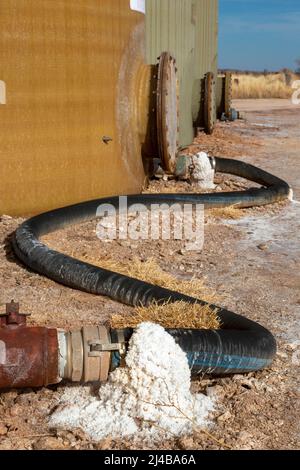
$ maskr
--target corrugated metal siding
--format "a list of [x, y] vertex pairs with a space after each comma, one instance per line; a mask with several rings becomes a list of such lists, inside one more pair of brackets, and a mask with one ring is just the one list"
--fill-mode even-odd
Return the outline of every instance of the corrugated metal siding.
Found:
[[199, 115], [201, 99], [201, 81], [206, 73], [210, 71], [217, 73], [218, 53], [218, 0], [146, 0], [146, 46], [148, 63], [155, 63], [162, 51], [169, 51], [175, 56], [178, 65], [180, 85], [180, 145], [184, 146], [190, 144], [194, 137], [193, 123]]
[[213, 72], [217, 77], [218, 63], [218, 0], [195, 0], [196, 18], [195, 58], [192, 104], [193, 119], [195, 122], [199, 114], [201, 102], [201, 82], [207, 72]]
[[195, 59], [196, 73], [199, 77], [203, 77], [208, 71], [217, 72], [218, 52], [218, 0], [196, 0], [195, 5], [196, 3], [197, 19], [196, 36]]

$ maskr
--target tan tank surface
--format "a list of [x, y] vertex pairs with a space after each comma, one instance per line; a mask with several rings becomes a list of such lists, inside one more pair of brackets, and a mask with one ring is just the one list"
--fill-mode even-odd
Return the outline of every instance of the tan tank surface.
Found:
[[145, 65], [145, 16], [143, 12], [143, 2], [136, 0], [75, 0], [7, 0], [1, 3], [0, 16], [1, 29], [0, 39], [0, 214], [27, 215], [103, 196], [140, 192], [145, 179], [141, 150], [148, 128], [151, 67]]

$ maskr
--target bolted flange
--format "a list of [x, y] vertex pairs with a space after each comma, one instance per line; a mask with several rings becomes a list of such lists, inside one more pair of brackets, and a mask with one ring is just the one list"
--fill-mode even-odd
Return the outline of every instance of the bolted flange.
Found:
[[174, 173], [176, 164], [176, 158], [178, 149], [179, 131], [179, 93], [177, 73], [176, 62], [169, 52], [163, 52], [159, 58], [157, 86], [157, 133], [159, 154], [163, 168], [168, 172]]
[[205, 77], [205, 85], [204, 108], [204, 119], [205, 129], [206, 133], [211, 134], [213, 133], [214, 128], [216, 121], [216, 117], [217, 113], [216, 108], [216, 87], [214, 75], [212, 72], [208, 72]]

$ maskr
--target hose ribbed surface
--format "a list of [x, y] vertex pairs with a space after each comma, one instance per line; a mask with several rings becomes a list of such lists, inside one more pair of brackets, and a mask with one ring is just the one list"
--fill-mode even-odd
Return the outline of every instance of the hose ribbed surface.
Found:
[[[85, 263], [50, 249], [39, 241], [40, 237], [67, 226], [95, 218], [98, 205], [109, 203], [118, 208], [120, 197], [110, 197], [55, 210], [32, 218], [24, 223], [17, 229], [13, 242], [15, 253], [21, 261], [35, 271], [67, 286], [95, 294], [105, 296], [131, 306], [148, 305], [153, 301], [162, 302], [183, 300], [192, 303], [206, 303], [194, 298]], [[217, 331], [193, 330], [169, 330], [187, 354], [194, 373], [205, 372], [216, 374], [239, 373], [262, 369], [270, 364], [276, 352], [276, 342], [271, 333], [260, 325], [225, 309], [219, 309], [219, 316], [222, 323], [222, 329]], [[242, 192], [207, 194], [157, 194], [128, 196], [128, 204], [142, 203], [148, 206], [152, 204], [197, 203], [202, 204], [209, 208], [224, 207], [232, 205], [239, 207], [248, 207], [273, 203], [287, 198], [291, 191], [287, 183], [251, 165], [235, 160], [216, 158], [216, 171], [235, 175], [248, 179], [264, 186], [260, 189], [252, 189]]]

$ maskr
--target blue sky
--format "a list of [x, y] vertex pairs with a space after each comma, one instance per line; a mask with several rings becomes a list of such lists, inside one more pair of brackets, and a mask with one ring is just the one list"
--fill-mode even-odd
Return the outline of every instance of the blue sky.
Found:
[[294, 69], [296, 67], [295, 60], [300, 57], [300, 0], [219, 0], [220, 6], [219, 62], [220, 68], [246, 69], [253, 70], [278, 70], [285, 67]]

